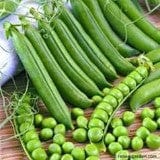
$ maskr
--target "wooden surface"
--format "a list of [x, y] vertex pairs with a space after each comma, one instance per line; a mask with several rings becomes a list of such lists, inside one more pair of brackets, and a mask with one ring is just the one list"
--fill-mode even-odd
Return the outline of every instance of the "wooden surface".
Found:
[[[0, 129], [0, 160], [27, 160], [25, 153], [24, 153], [19, 141], [18, 138], [13, 138], [14, 134], [11, 123], [7, 123], [4, 128]], [[160, 149], [158, 150], [152, 151], [148, 149], [145, 148], [140, 151], [144, 157], [144, 160], [160, 160]], [[131, 137], [135, 134], [135, 130], [141, 125], [141, 121], [139, 117], [139, 113], [141, 112], [141, 108], [136, 114], [136, 119], [135, 123], [128, 128]], [[19, 89], [23, 89], [26, 83], [25, 82], [24, 74], [22, 74], [17, 77], [16, 78], [16, 82], [17, 86]], [[160, 27], [160, 17], [158, 12], [157, 12], [152, 15], [149, 16], [149, 19], [155, 24], [159, 27]], [[5, 90], [10, 93], [15, 89], [13, 82], [10, 81], [10, 82], [6, 84], [3, 88]], [[0, 122], [1, 122], [5, 119], [5, 115], [4, 110], [2, 106], [3, 102], [1, 97], [0, 100]], [[101, 155], [101, 160], [110, 160], [115, 159], [112, 157], [106, 152]], [[68, 132], [67, 135], [66, 134], [68, 140], [71, 140], [71, 132]], [[125, 109], [121, 109], [117, 114], [119, 117], [124, 110]], [[87, 110], [86, 113], [87, 116], [89, 116], [92, 111], [93, 110]], [[160, 135], [160, 132], [159, 131], [156, 133]], [[5, 140], [9, 138], [11, 139], [7, 140]], [[151, 105], [151, 104], [149, 106], [153, 107]]]

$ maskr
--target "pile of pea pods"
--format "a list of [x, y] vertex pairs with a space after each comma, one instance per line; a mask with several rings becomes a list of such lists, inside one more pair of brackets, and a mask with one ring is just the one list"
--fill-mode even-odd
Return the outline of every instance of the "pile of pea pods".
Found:
[[[115, 115], [122, 105], [128, 98], [145, 80], [148, 75], [148, 70], [142, 66], [137, 68], [132, 72], [113, 88], [110, 89], [106, 88], [103, 91], [105, 95], [104, 97], [94, 96], [95, 103], [93, 111], [89, 117], [85, 115], [85, 111], [80, 108], [71, 108], [71, 114], [75, 129], [72, 132], [68, 131], [64, 124], [60, 124], [52, 117], [48, 116], [44, 116], [40, 113], [35, 112], [31, 103], [30, 102], [30, 97], [26, 96], [16, 111], [16, 117], [15, 122], [17, 131], [20, 135], [20, 140], [29, 160], [100, 160], [100, 156], [102, 151], [112, 155], [117, 160], [136, 160], [137, 156], [139, 160], [143, 159], [143, 157], [139, 152], [142, 148], [147, 147], [151, 149], [158, 149], [160, 146], [160, 136], [154, 133], [158, 129], [160, 128], [160, 97], [156, 97], [153, 103], [154, 108], [147, 107], [143, 108], [140, 114], [141, 121], [141, 125], [135, 132], [134, 137], [129, 135], [129, 128], [135, 121], [136, 117], [136, 113], [129, 110], [124, 111], [119, 117]], [[71, 137], [67, 138], [68, 132]], [[102, 148], [97, 144], [101, 144]], [[48, 144], [50, 145], [43, 145]]]

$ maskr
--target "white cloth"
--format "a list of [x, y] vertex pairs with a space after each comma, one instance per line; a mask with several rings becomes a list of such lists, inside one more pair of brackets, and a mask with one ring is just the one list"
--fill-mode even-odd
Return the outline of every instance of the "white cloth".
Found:
[[35, 2], [32, 0], [23, 0], [19, 5], [15, 13], [17, 14], [16, 16], [13, 12], [13, 14], [8, 16], [0, 21], [0, 86], [1, 86], [8, 80], [13, 76], [16, 71], [19, 61], [17, 56], [15, 53], [11, 40], [7, 40], [5, 36], [5, 31], [4, 33], [3, 25], [5, 21], [8, 21], [14, 24], [18, 24], [19, 22], [18, 17], [17, 15], [21, 14], [22, 15], [28, 15], [29, 13], [29, 9], [30, 7], [34, 7], [34, 8], [38, 9], [39, 5]]

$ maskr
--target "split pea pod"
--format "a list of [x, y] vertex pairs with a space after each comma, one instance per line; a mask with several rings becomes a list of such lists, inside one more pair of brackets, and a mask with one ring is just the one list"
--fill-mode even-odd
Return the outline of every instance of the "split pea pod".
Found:
[[127, 43], [139, 50], [145, 52], [143, 51], [148, 52], [155, 49], [159, 47], [159, 44], [143, 32], [125, 15], [117, 4], [111, 0], [107, 1], [107, 2], [104, 0], [98, 0], [98, 1], [100, 5], [103, 10], [105, 17], [116, 32], [120, 35], [122, 39], [127, 41]]
[[140, 28], [143, 32], [153, 39], [158, 43], [160, 43], [160, 32], [152, 23], [148, 21], [146, 17], [136, 8], [131, 0], [116, 0], [116, 1], [125, 14], [133, 21], [136, 26]]
[[119, 52], [122, 56], [127, 57], [128, 57], [138, 54], [139, 52], [135, 49], [131, 47], [121, 40], [117, 35], [112, 29], [106, 20], [100, 7], [97, 0], [83, 0], [83, 1], [88, 7], [92, 13], [94, 17], [104, 33], [110, 41]]
[[[74, 14], [79, 20], [85, 29], [91, 37], [93, 39], [104, 54], [110, 61], [114, 66], [118, 72], [124, 75], [125, 75], [128, 73], [129, 73], [135, 69], [135, 67], [123, 57], [120, 54], [114, 47], [105, 35], [102, 30], [99, 26], [94, 17], [87, 6], [86, 6], [84, 2], [80, 0], [71, 0], [72, 8], [72, 10]], [[116, 62], [115, 60], [116, 58]]]

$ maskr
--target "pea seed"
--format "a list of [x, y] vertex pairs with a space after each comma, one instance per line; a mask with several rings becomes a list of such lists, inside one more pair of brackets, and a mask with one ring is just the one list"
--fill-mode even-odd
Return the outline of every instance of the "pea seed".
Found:
[[72, 155], [68, 154], [64, 154], [61, 159], [62, 160], [73, 160], [73, 159]]
[[50, 160], [60, 160], [61, 158], [61, 157], [58, 153], [54, 153], [54, 155], [53, 153], [49, 159]]
[[103, 92], [105, 96], [110, 92], [110, 89], [109, 88], [105, 88], [101, 91]]
[[78, 127], [81, 128], [87, 128], [88, 123], [88, 119], [87, 118], [83, 116], [79, 116], [79, 118], [78, 116], [76, 122]]
[[98, 109], [102, 109], [108, 113], [108, 115], [111, 115], [113, 111], [113, 107], [108, 103], [104, 102], [101, 102], [101, 104], [100, 102], [96, 108]]
[[135, 120], [135, 114], [133, 112], [127, 111], [123, 113], [122, 118], [123, 121], [126, 126], [128, 126], [132, 124]]
[[144, 108], [142, 112], [141, 113], [141, 117], [142, 119], [146, 118], [150, 118], [153, 119], [155, 115], [154, 111], [152, 109], [148, 108]]
[[54, 118], [50, 117], [48, 118], [44, 118], [42, 121], [42, 127], [45, 128], [49, 128], [53, 129], [57, 124], [56, 120]]
[[96, 104], [97, 104], [101, 102], [102, 101], [102, 97], [97, 95], [96, 95], [92, 97], [92, 99], [95, 105]]
[[115, 96], [114, 97], [118, 100], [116, 101], [121, 102], [123, 98], [123, 95], [121, 91], [115, 88], [111, 90], [110, 89], [109, 95]]
[[88, 156], [86, 160], [100, 160], [99, 157], [95, 156], [89, 156], [89, 158]]
[[90, 128], [97, 127], [103, 129], [104, 129], [105, 125], [104, 126], [104, 122], [99, 119], [95, 118], [93, 118], [89, 121], [88, 126]]
[[118, 141], [122, 146], [124, 149], [128, 149], [130, 145], [130, 141], [131, 141], [129, 137], [127, 136], [120, 136], [119, 138], [118, 136]]
[[76, 129], [73, 133], [73, 139], [77, 142], [86, 142], [87, 138], [87, 133], [86, 129], [82, 128], [80, 128]]
[[139, 128], [136, 132], [136, 136], [137, 136], [143, 139], [144, 141], [146, 138], [150, 133], [150, 131], [146, 128], [142, 126], [142, 127]]
[[160, 97], [156, 97], [158, 98], [155, 98], [154, 102], [154, 106], [157, 108], [160, 108]]
[[54, 134], [53, 141], [53, 142], [58, 144], [61, 145], [65, 142], [65, 138], [64, 135], [60, 134], [56, 134], [55, 136]]
[[107, 112], [102, 109], [95, 109], [95, 110], [92, 115], [91, 117], [94, 118], [100, 119], [101, 120], [105, 123], [107, 123], [108, 119], [108, 115]]
[[94, 144], [87, 144], [85, 147], [85, 151], [88, 157], [89, 156], [99, 156], [99, 152], [97, 148]]
[[33, 122], [33, 115], [31, 115], [26, 113], [24, 114], [23, 114], [16, 116], [17, 123], [20, 125], [23, 123], [26, 123], [24, 122], [32, 124]]
[[155, 114], [156, 118], [160, 118], [160, 108], [158, 108], [155, 110]]
[[137, 68], [136, 67], [136, 71], [144, 78], [148, 76], [148, 71], [146, 67], [142, 66], [141, 66]]
[[62, 146], [63, 152], [66, 153], [71, 153], [74, 147], [74, 144], [71, 142], [65, 142]]
[[130, 77], [126, 77], [123, 81], [123, 83], [127, 85], [132, 91], [136, 86], [137, 85], [135, 80], [134, 79]]
[[150, 134], [146, 139], [146, 143], [148, 147], [152, 149], [156, 149], [160, 148], [160, 137], [159, 136], [154, 134]]
[[60, 145], [56, 143], [53, 143], [49, 145], [48, 150], [50, 154], [52, 154], [56, 153], [60, 155], [62, 152]]
[[129, 94], [130, 90], [128, 86], [125, 84], [121, 83], [117, 86], [117, 90], [118, 89], [122, 92], [124, 96], [127, 96]]
[[54, 134], [59, 134], [57, 133], [64, 135], [65, 135], [66, 129], [64, 124], [57, 124], [54, 129]]
[[30, 140], [34, 140], [34, 139], [38, 140], [39, 139], [38, 135], [35, 130], [31, 130], [31, 131], [26, 132], [23, 138], [24, 142], [26, 143], [30, 141]]
[[109, 103], [114, 109], [118, 104], [118, 103], [115, 97], [111, 96], [112, 95], [108, 95], [104, 97], [103, 100], [103, 101]]
[[71, 155], [72, 155], [74, 159], [79, 160], [85, 160], [85, 153], [84, 149], [79, 147], [76, 147], [72, 150]]
[[40, 126], [42, 122], [43, 118], [43, 115], [41, 114], [36, 114], [34, 117], [34, 122], [35, 126]]
[[142, 125], [148, 129], [148, 130], [152, 132], [156, 131], [157, 127], [157, 123], [153, 121], [153, 120], [149, 118], [145, 118], [142, 123]]
[[123, 149], [122, 148], [121, 144], [120, 144], [117, 142], [113, 142], [109, 144], [108, 149], [111, 154], [114, 155], [119, 151]]
[[46, 160], [47, 159], [47, 155], [44, 149], [40, 148], [35, 149], [32, 153], [32, 158], [35, 160]]
[[73, 119], [75, 119], [79, 116], [84, 116], [84, 111], [80, 108], [73, 108], [71, 111], [71, 115]]
[[117, 117], [116, 117], [112, 119], [111, 124], [112, 128], [115, 128], [119, 126], [123, 126], [123, 123], [121, 119]]
[[114, 136], [118, 137], [123, 136], [128, 136], [128, 130], [123, 126], [119, 126], [115, 128], [114, 127], [113, 132]]
[[117, 152], [116, 155], [116, 160], [128, 160], [129, 156], [129, 152], [126, 150], [121, 150]]
[[16, 111], [16, 113], [20, 115], [23, 114], [30, 114], [32, 112], [31, 109], [32, 107], [27, 103], [22, 103], [18, 108]]
[[95, 142], [95, 143], [100, 141], [101, 139], [102, 141], [103, 134], [103, 130], [101, 128], [93, 127], [95, 128], [90, 128], [88, 131], [88, 137], [91, 142]]
[[129, 76], [130, 77], [134, 79], [134, 81], [135, 79], [138, 84], [143, 80], [143, 77], [136, 71], [134, 71], [130, 73]]
[[19, 128], [20, 133], [23, 133], [31, 130], [35, 130], [35, 128], [31, 123], [25, 122], [21, 124]]
[[160, 127], [160, 118], [157, 119], [157, 125], [159, 129]]
[[132, 149], [136, 151], [142, 149], [143, 147], [143, 140], [139, 137], [134, 137], [131, 142]]
[[40, 132], [40, 136], [41, 140], [48, 140], [52, 138], [53, 136], [53, 130], [50, 128], [43, 128]]
[[40, 141], [36, 139], [32, 140], [31, 139], [28, 143], [27, 141], [26, 147], [29, 152], [31, 152], [36, 149], [42, 147], [42, 145]]
[[112, 135], [114, 134], [108, 133], [105, 135], [105, 137], [104, 141], [106, 145], [108, 145], [113, 142], [115, 141], [115, 137]]

